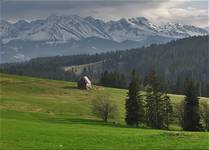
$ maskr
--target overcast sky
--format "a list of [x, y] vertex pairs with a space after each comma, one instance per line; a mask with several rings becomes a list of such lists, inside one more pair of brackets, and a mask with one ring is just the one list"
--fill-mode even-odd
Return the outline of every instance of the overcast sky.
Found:
[[209, 7], [208, 0], [137, 0], [133, 1], [129, 0], [100, 0], [94, 1], [84, 0], [80, 1], [64, 0], [66, 1], [58, 0], [49, 0], [45, 1], [41, 0], [0, 0], [1, 4], [1, 18], [10, 21], [14, 22], [18, 20], [23, 19], [30, 21], [32, 20], [45, 18], [52, 14], [61, 14], [68, 15], [75, 14], [79, 15], [83, 17], [87, 16], [91, 16], [102, 19], [106, 21], [111, 20], [117, 20], [121, 18], [126, 18], [137, 17], [142, 16], [147, 18], [155, 23], [159, 24], [167, 22], [175, 22], [195, 25], [204, 27], [209, 25]]

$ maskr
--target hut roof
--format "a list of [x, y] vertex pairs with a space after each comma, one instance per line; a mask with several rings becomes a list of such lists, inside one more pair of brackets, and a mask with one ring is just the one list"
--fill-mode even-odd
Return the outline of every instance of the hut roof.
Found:
[[86, 82], [86, 83], [90, 83], [91, 85], [91, 82], [87, 76], [85, 76], [83, 77]]

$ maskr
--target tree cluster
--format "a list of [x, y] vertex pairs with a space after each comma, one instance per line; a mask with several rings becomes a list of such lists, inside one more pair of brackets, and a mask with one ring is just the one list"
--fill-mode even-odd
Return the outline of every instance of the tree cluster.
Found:
[[145, 106], [146, 110], [145, 114], [146, 120], [147, 125], [152, 128], [156, 128], [160, 129], [164, 128], [168, 128], [170, 121], [172, 117], [172, 107], [170, 98], [164, 90], [163, 92], [163, 85], [159, 78], [154, 70], [153, 70], [149, 72], [149, 73], [146, 77], [145, 87], [146, 91], [145, 98], [146, 105]]
[[[171, 100], [166, 91], [165, 84], [161, 81], [159, 77], [153, 69], [146, 75], [144, 83], [144, 87], [142, 89], [142, 84], [139, 79], [135, 71], [133, 71], [131, 81], [129, 86], [128, 97], [125, 104], [126, 112], [125, 120], [128, 125], [133, 126], [137, 126], [141, 124], [146, 124], [149, 128], [164, 129], [168, 129], [170, 123], [176, 123], [174, 119], [178, 119], [179, 124], [183, 130], [188, 131], [200, 131], [204, 130], [208, 131], [209, 127], [209, 104], [206, 102], [199, 104], [198, 91], [198, 85], [191, 80], [185, 80], [185, 86], [184, 92], [185, 98], [181, 102], [177, 102], [174, 110]], [[145, 92], [141, 92], [144, 88]]]
[[125, 88], [127, 87], [126, 78], [124, 74], [120, 74], [115, 71], [113, 72], [108, 72], [107, 70], [105, 71], [101, 74], [100, 84], [104, 86], [110, 87], [121, 88]]
[[160, 81], [154, 71], [151, 72], [147, 75], [146, 92], [143, 97], [142, 91], [141, 93], [142, 88], [140, 88], [140, 83], [139, 79], [136, 74], [134, 70], [132, 74], [132, 79], [130, 84], [129, 87], [128, 97], [126, 101], [126, 117], [125, 119], [127, 124], [133, 126], [133, 125], [138, 127], [139, 123], [144, 124], [152, 128], [156, 128], [160, 129], [164, 128], [168, 128], [169, 123], [170, 123], [172, 111], [172, 107], [169, 96], [164, 92], [161, 90], [161, 86]]

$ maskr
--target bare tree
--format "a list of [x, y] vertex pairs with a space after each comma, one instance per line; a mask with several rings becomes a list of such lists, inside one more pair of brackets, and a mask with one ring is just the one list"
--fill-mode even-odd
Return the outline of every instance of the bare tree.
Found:
[[108, 95], [102, 94], [98, 96], [97, 97], [97, 98], [92, 101], [92, 112], [99, 117], [105, 122], [107, 122], [108, 118], [114, 118], [116, 114], [117, 110], [117, 108], [115, 104], [110, 100], [110, 96]]
[[205, 125], [205, 128], [208, 132], [209, 130], [209, 104], [207, 102], [203, 102], [201, 103], [200, 112], [201, 116]]

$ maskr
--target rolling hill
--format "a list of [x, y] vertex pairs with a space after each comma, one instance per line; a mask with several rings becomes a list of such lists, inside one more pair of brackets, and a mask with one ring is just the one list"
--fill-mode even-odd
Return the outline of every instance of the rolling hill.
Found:
[[131, 72], [133, 68], [138, 72], [142, 79], [142, 80], [150, 69], [154, 68], [161, 78], [163, 78], [166, 83], [167, 81], [168, 88], [167, 90], [171, 93], [179, 94], [183, 94], [184, 85], [183, 84], [186, 78], [191, 78], [201, 87], [200, 94], [201, 95], [209, 97], [209, 53], [208, 46], [209, 36], [201, 36], [197, 37], [192, 37], [178, 40], [170, 42], [166, 44], [152, 45], [148, 47], [133, 49], [125, 51], [121, 51], [104, 53], [92, 55], [78, 55], [68, 56], [46, 57], [33, 59], [22, 63], [0, 64], [0, 72], [17, 74], [22, 75], [30, 76], [41, 77], [52, 79], [75, 81], [79, 78], [82, 73], [88, 76], [94, 81], [98, 81], [101, 77], [101, 73], [106, 70], [110, 71], [114, 71], [125, 74], [127, 81]]
[[[96, 86], [91, 90], [78, 90], [75, 83], [63, 81], [50, 80], [4, 74], [0, 74], [0, 95], [1, 102], [0, 106], [1, 118], [0, 117], [1, 125], [0, 148], [5, 150], [12, 149], [95, 149], [171, 149], [207, 149], [209, 146], [208, 140], [209, 132], [193, 132], [173, 131], [157, 130], [142, 128], [130, 128], [124, 125], [124, 104], [127, 92], [127, 90], [116, 89]], [[110, 120], [110, 122], [106, 124], [101, 121], [91, 113], [91, 100], [102, 93], [106, 93], [111, 95], [111, 100], [117, 104], [119, 112], [116, 120]], [[177, 103], [183, 99], [183, 95], [170, 95], [173, 103]], [[180, 130], [180, 128], [173, 125], [169, 130]], [[201, 101], [209, 101], [209, 98], [201, 98]]]

